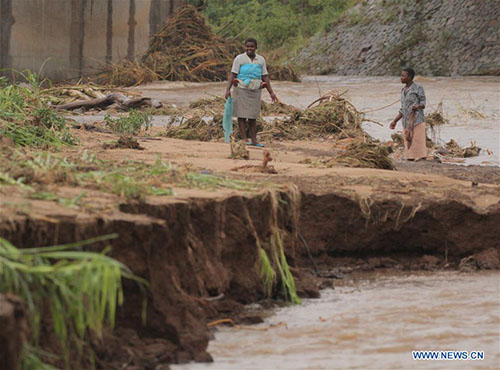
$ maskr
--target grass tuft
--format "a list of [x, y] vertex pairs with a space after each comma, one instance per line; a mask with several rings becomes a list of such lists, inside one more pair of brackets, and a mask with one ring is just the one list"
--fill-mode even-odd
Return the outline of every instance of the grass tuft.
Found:
[[152, 116], [148, 114], [136, 111], [131, 111], [126, 117], [112, 118], [108, 115], [105, 116], [105, 122], [107, 127], [116, 133], [130, 135], [137, 135], [143, 129], [146, 131], [150, 129], [152, 124], [151, 123]]
[[265, 293], [267, 297], [270, 297], [276, 280], [276, 274], [269, 259], [265, 250], [259, 247], [260, 261], [260, 275], [264, 288]]

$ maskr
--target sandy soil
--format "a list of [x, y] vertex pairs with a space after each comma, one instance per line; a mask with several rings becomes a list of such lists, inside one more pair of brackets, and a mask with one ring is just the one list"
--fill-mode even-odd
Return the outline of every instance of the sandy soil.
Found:
[[[249, 165], [260, 166], [265, 150], [249, 147], [250, 160], [240, 160], [230, 159], [230, 149], [228, 144], [217, 142], [206, 142], [188, 141], [157, 137], [142, 137], [137, 140], [146, 150], [116, 149], [103, 149], [103, 143], [116, 139], [116, 135], [100, 133], [91, 134], [79, 132], [82, 148], [87, 148], [103, 159], [120, 161], [124, 159], [145, 161], [153, 164], [157, 157], [165, 161], [169, 160], [174, 164], [187, 165], [205, 173], [223, 174], [235, 178], [240, 178], [271, 183], [296, 183], [303, 192], [324, 193], [341, 189], [351, 189], [367, 194], [378, 189], [389, 196], [392, 189], [398, 192], [397, 187], [439, 193], [455, 188], [474, 199], [478, 206], [486, 207], [500, 200], [500, 172], [498, 168], [473, 166], [466, 167], [424, 162], [411, 163], [398, 161], [396, 165], [402, 171], [395, 171], [355, 168], [336, 167], [332, 168], [319, 168], [303, 162], [307, 159], [312, 160], [333, 155], [338, 147], [326, 141], [312, 141], [278, 142], [270, 144], [264, 149], [270, 151], [273, 161], [269, 164], [273, 166], [278, 174], [269, 174], [235, 169]], [[215, 196], [214, 192], [184, 189], [176, 189], [179, 196]], [[489, 194], [486, 198], [474, 196], [484, 193]], [[478, 182], [478, 186], [472, 186], [472, 181]], [[216, 195], [228, 194], [227, 190]]]

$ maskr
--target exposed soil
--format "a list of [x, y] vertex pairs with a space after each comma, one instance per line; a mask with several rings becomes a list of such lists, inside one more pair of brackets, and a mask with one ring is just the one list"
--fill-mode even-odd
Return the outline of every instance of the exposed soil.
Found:
[[452, 178], [476, 183], [491, 184], [500, 184], [500, 167], [494, 166], [485, 166], [471, 165], [465, 166], [427, 161], [409, 162], [411, 161], [396, 161], [395, 164], [396, 170], [400, 171], [441, 175]]
[[2, 329], [0, 332], [0, 360], [0, 368], [5, 369], [10, 369], [15, 370], [20, 369], [19, 356], [22, 348], [22, 344], [25, 340], [27, 333], [26, 311], [22, 300], [10, 294], [4, 295], [0, 293], [0, 326]]

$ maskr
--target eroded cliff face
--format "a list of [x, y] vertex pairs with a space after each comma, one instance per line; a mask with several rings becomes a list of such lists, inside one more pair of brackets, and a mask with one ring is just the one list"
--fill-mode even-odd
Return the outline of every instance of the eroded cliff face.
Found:
[[345, 15], [327, 34], [316, 37], [309, 46], [302, 50], [294, 60], [312, 74], [375, 75], [398, 75], [402, 66], [411, 66], [421, 75], [453, 76], [458, 75], [500, 75], [500, 3], [494, 0], [428, 0], [424, 1], [398, 0], [364, 0]]

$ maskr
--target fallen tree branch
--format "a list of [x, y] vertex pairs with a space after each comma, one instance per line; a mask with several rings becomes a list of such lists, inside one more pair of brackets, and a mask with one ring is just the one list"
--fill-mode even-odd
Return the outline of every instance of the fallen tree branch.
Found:
[[131, 98], [119, 93], [113, 93], [101, 98], [78, 101], [54, 106], [55, 109], [66, 110], [73, 110], [82, 108], [86, 110], [93, 109], [93, 108], [106, 109], [111, 105], [116, 103], [120, 109], [128, 110], [140, 107], [146, 105], [155, 108], [163, 107], [161, 103], [150, 98], [144, 97]]

